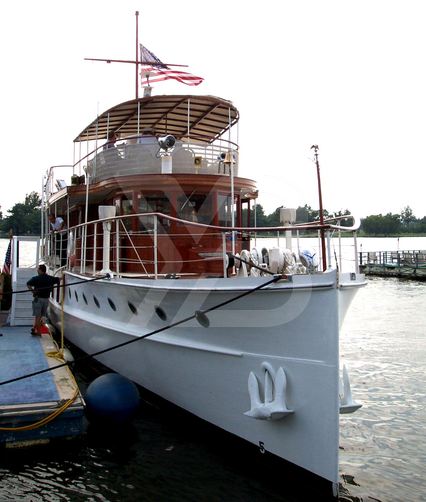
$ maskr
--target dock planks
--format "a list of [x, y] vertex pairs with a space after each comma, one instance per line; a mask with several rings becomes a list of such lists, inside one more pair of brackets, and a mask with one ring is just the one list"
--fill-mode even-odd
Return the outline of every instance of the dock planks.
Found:
[[[67, 367], [63, 367], [0, 386], [0, 444], [7, 447], [22, 446], [35, 443], [46, 442], [53, 438], [78, 436], [84, 432], [84, 403], [73, 376]], [[50, 333], [35, 337], [31, 335], [29, 326], [1, 326], [0, 331], [0, 383], [21, 376], [37, 372], [62, 363], [57, 358], [47, 355], [51, 353], [57, 353], [57, 347]], [[77, 391], [79, 393], [70, 406], [55, 418], [39, 427], [22, 430], [18, 429], [43, 420], [74, 397]], [[1, 430], [6, 428], [11, 430]]]

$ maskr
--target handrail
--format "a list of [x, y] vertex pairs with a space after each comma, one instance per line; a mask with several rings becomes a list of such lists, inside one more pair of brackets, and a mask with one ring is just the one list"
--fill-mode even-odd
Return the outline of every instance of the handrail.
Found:
[[[216, 162], [219, 168], [223, 163], [219, 155], [232, 151], [238, 154], [239, 148], [237, 144], [229, 140], [222, 139], [215, 143], [183, 142], [176, 145], [172, 154], [177, 153], [181, 150], [188, 150], [194, 158], [200, 157], [210, 169], [216, 169]], [[113, 150], [112, 148], [105, 150], [105, 143], [92, 149], [87, 153], [82, 155], [77, 161], [72, 164], [54, 165], [47, 170], [45, 182], [43, 188], [48, 197], [54, 193], [54, 185], [56, 169], [61, 168], [66, 168], [70, 170], [70, 174], [74, 174], [77, 170], [84, 170], [86, 176], [96, 177], [90, 164], [103, 152], [109, 152]], [[148, 146], [138, 143], [129, 143], [129, 141], [136, 141], [144, 135], [120, 138], [115, 147], [121, 157], [128, 147], [135, 148], [142, 150]], [[236, 166], [238, 166], [238, 155], [235, 160]], [[122, 161], [131, 161], [123, 156]], [[132, 168], [127, 165], [128, 170]], [[207, 168], [203, 167], [204, 171]]]
[[[351, 215], [340, 216], [329, 219], [322, 225], [318, 222], [303, 223], [283, 226], [263, 227], [253, 227], [221, 226], [205, 224], [182, 219], [159, 212], [145, 212], [126, 215], [122, 215], [103, 219], [91, 220], [87, 224], [94, 224], [108, 221], [111, 222], [118, 219], [122, 219], [143, 217], [153, 216], [195, 227], [212, 229], [221, 232], [230, 232], [234, 231], [243, 232], [283, 232], [289, 230], [306, 230], [335, 229], [350, 232], [358, 229], [360, 220]], [[347, 219], [352, 218], [358, 223], [350, 227], [335, 225], [326, 222], [338, 219]], [[87, 223], [82, 223], [71, 227], [76, 229], [84, 227]]]
[[[229, 140], [221, 139], [219, 143], [187, 142], [183, 141], [176, 146], [193, 150], [194, 155], [199, 155], [203, 157], [207, 160], [213, 161], [215, 153], [225, 153], [231, 150], [237, 153], [240, 150], [238, 144]], [[74, 163], [72, 167], [75, 168], [87, 160], [88, 163], [92, 161], [98, 155], [104, 151], [112, 150], [114, 148], [121, 150], [128, 146], [132, 147], [137, 146], [142, 148], [148, 146], [137, 142], [139, 139], [145, 136], [142, 134], [138, 135], [119, 138], [113, 146], [105, 150], [107, 143], [97, 146]], [[158, 144], [158, 149], [160, 152], [160, 147]]]
[[[157, 278], [159, 274], [168, 273], [160, 270], [175, 270], [171, 273], [201, 272], [205, 268], [195, 265], [194, 269], [189, 265], [203, 262], [223, 260], [223, 275], [227, 274], [226, 255], [229, 250], [229, 235], [237, 235], [237, 239], [244, 239], [244, 234], [277, 233], [279, 247], [280, 245], [280, 235], [292, 230], [297, 232], [297, 243], [300, 231], [324, 231], [327, 237], [327, 267], [331, 266], [332, 261], [331, 244], [332, 235], [336, 229], [339, 234], [339, 269], [342, 270], [340, 233], [344, 231], [354, 233], [355, 268], [358, 272], [358, 256], [355, 231], [359, 220], [350, 215], [339, 216], [330, 218], [321, 225], [320, 222], [314, 222], [272, 227], [238, 227], [211, 225], [186, 220], [158, 212], [142, 213], [117, 216], [84, 222], [59, 232], [49, 235], [50, 246], [44, 246], [59, 257], [51, 262], [56, 267], [60, 254], [62, 267], [65, 253], [67, 265], [72, 267], [77, 264], [80, 273], [99, 274], [100, 253], [103, 248], [98, 235], [99, 223], [113, 223], [115, 243], [110, 247], [114, 272], [120, 277], [128, 271], [140, 271], [144, 276]], [[167, 249], [168, 244], [164, 248], [164, 239], [175, 239], [178, 238], [187, 239], [188, 247], [184, 247], [185, 258], [162, 253]], [[128, 232], [125, 221], [134, 218], [146, 219], [151, 217], [155, 227], [147, 231]], [[161, 232], [157, 223], [160, 219], [184, 224], [186, 228], [191, 227], [193, 231], [175, 233]], [[348, 227], [332, 224], [353, 217], [354, 224]], [[67, 235], [75, 247], [70, 246], [68, 253], [64, 252], [68, 240], [60, 236]], [[203, 241], [207, 246], [196, 251], [197, 245]], [[140, 241], [145, 237], [150, 237], [152, 241]], [[212, 269], [218, 270], [215, 264]]]
[[[359, 229], [361, 225], [361, 218], [350, 215], [350, 217], [352, 217], [354, 221], [353, 225], [350, 227], [338, 225], [331, 225], [331, 227], [330, 228], [338, 230], [351, 231], [355, 231]], [[340, 219], [344, 219], [348, 217], [349, 216], [345, 216]]]

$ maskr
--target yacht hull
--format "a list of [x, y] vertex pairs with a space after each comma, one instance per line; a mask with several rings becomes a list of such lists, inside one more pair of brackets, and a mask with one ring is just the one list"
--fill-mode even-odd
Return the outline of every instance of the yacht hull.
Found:
[[[63, 319], [66, 338], [88, 354], [98, 354], [94, 357], [103, 364], [170, 402], [217, 426], [258, 446], [261, 451], [269, 452], [320, 476], [337, 486], [338, 480], [339, 406], [339, 290], [334, 270], [320, 275], [303, 275], [261, 287], [269, 278], [174, 280], [145, 280], [117, 279], [82, 282], [83, 276], [67, 273], [65, 277], [67, 286], [62, 313], [61, 303], [51, 300], [50, 319], [58, 329]], [[209, 312], [195, 319], [193, 314], [202, 310]], [[112, 350], [106, 350], [120, 344], [125, 345]]]

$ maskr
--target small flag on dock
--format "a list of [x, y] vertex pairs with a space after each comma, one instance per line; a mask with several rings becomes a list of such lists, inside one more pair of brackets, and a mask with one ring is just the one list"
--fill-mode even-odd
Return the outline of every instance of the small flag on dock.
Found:
[[12, 241], [10, 239], [6, 253], [4, 262], [2, 272], [7, 275], [11, 275], [11, 245]]

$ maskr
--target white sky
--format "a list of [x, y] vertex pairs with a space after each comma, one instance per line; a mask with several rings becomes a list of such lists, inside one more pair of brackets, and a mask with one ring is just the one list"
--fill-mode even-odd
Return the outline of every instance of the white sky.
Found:
[[349, 208], [357, 216], [390, 212], [398, 213], [408, 204], [419, 219], [426, 214], [425, 142], [426, 138], [426, 79], [425, 62], [426, 40], [426, 3], [422, 0], [292, 0], [237, 1], [167, 0], [146, 2], [131, 0], [74, 0], [66, 2], [18, 0], [2, 4], [0, 32], [1, 56], [1, 167], [0, 204], [4, 213], [33, 190], [40, 191], [43, 173], [53, 164], [70, 164], [73, 160], [73, 138], [101, 112], [122, 101], [135, 98], [134, 65], [87, 62], [84, 57], [130, 59], [135, 57], [135, 11], [139, 10], [139, 40], [164, 62], [189, 64], [188, 71], [205, 78], [205, 82], [195, 88], [172, 82], [157, 84], [153, 93], [182, 93], [211, 94], [231, 100], [240, 110], [240, 175], [258, 180], [260, 191], [259, 201], [268, 213], [281, 205], [293, 207], [307, 203], [317, 209], [316, 176], [310, 146], [319, 144], [324, 207], [332, 211]]

